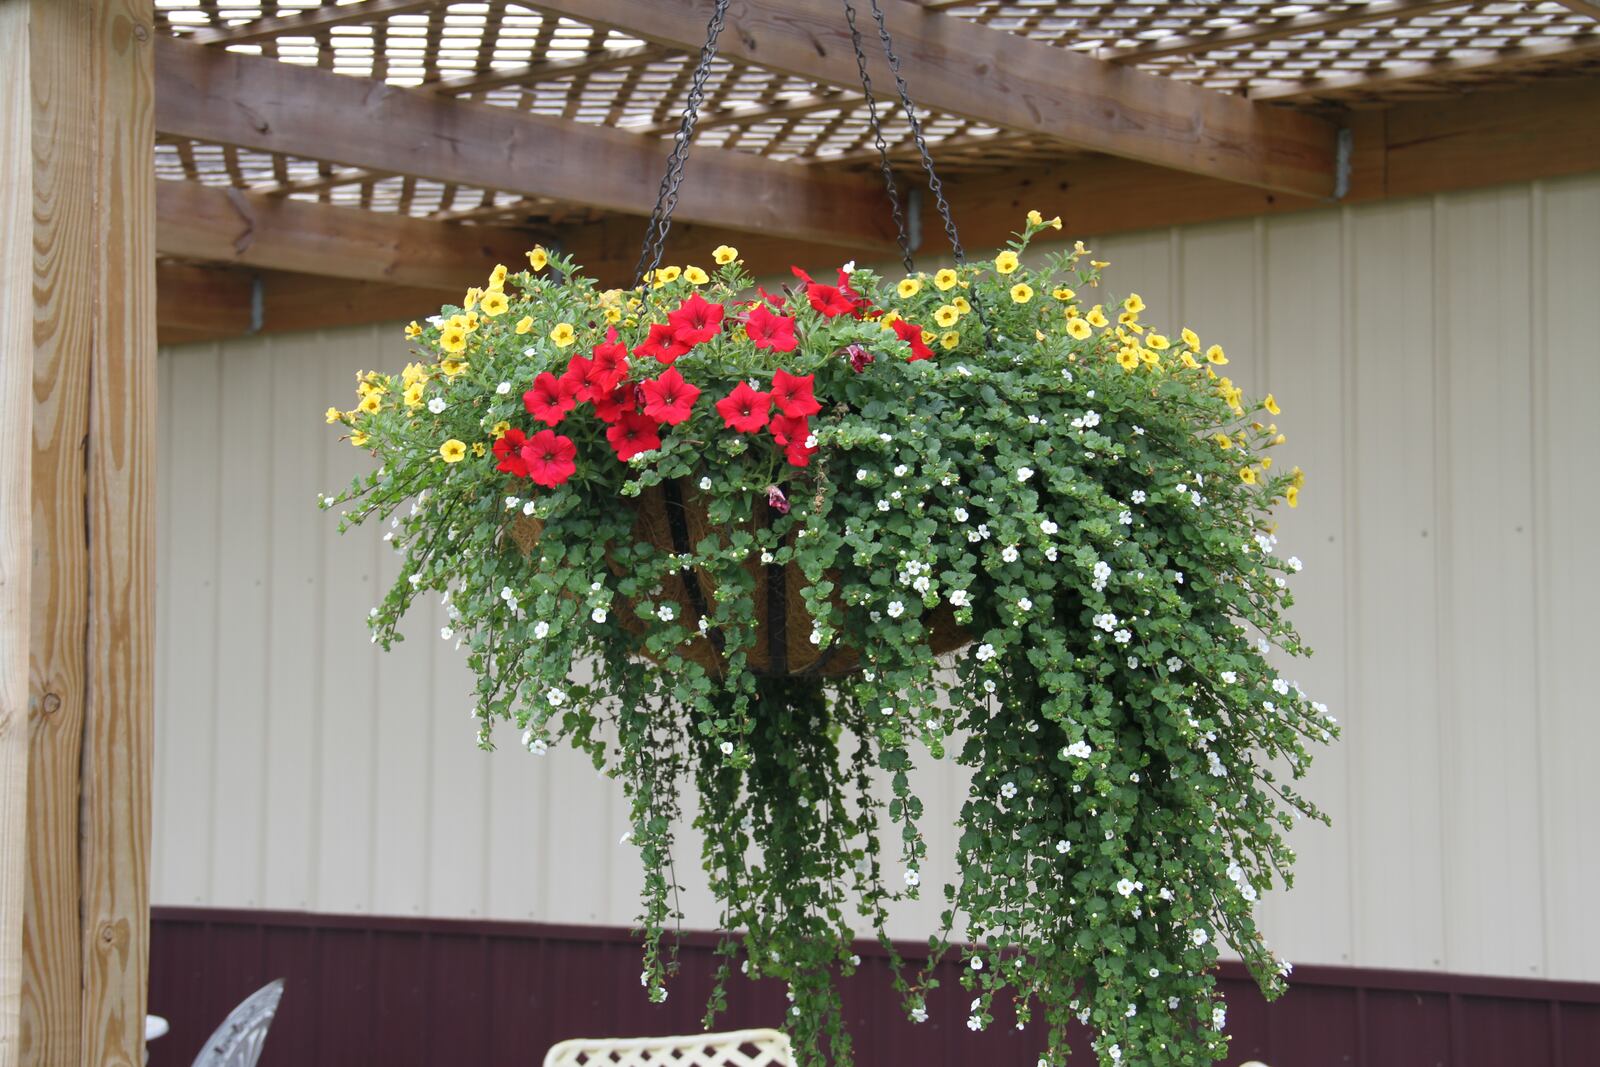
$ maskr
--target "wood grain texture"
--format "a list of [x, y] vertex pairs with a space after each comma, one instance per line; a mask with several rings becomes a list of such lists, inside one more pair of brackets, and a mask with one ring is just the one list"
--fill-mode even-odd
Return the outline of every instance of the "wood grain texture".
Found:
[[33, 269], [32, 210], [33, 165], [28, 4], [0, 4], [0, 62], [11, 74], [0, 85], [0, 187], [7, 191], [0, 199], [0, 459], [0, 661], [0, 1066], [15, 1067], [22, 1058], [23, 938], [27, 878], [29, 771], [29, 718], [28, 672], [29, 642], [32, 380]]
[[[157, 45], [158, 127], [162, 133], [323, 160], [366, 169], [600, 207], [628, 214], [647, 215], [653, 206], [669, 148], [665, 141], [392, 87], [370, 80], [210, 49], [164, 37]], [[747, 154], [700, 147], [691, 153], [675, 217], [851, 246], [892, 246], [880, 185], [864, 176], [824, 173]]]
[[[1311, 115], [1279, 109], [1104, 62], [1043, 42], [928, 11], [908, 0], [882, 0], [881, 4], [913, 100], [921, 106], [1003, 128], [1047, 136], [1093, 150], [1220, 179], [1317, 198], [1329, 198], [1334, 192], [1334, 127]], [[834, 0], [746, 0], [735, 8], [718, 45], [723, 56], [830, 85], [858, 87], [859, 76], [842, 7]], [[703, 41], [709, 6], [704, 0], [548, 0], [542, 10], [619, 29], [670, 47], [694, 51]], [[876, 92], [893, 93], [892, 78], [874, 77]]]
[[154, 13], [152, 0], [89, 0], [94, 19], [89, 58], [97, 89], [95, 194], [97, 246], [91, 284], [95, 303], [87, 454], [90, 600], [82, 790], [82, 950], [84, 971], [82, 1063], [135, 1066], [142, 1063], [148, 975], [150, 782], [153, 753], [155, 397]]
[[497, 263], [526, 268], [524, 253], [540, 240], [534, 233], [491, 226], [466, 226], [211, 187], [192, 182], [160, 181], [155, 184], [158, 215], [157, 248], [161, 255], [411, 286], [465, 287], [485, 278]]
[[32, 180], [33, 384], [33, 568], [30, 687], [37, 710], [30, 733], [29, 869], [23, 1014], [25, 1062], [52, 1066], [82, 1063], [82, 978], [80, 892], [80, 776], [87, 676], [85, 662], [89, 591], [85, 513], [85, 437], [88, 417], [94, 298], [89, 283], [95, 273], [94, 170], [97, 151], [93, 130], [97, 91], [92, 70], [81, 59], [93, 54], [91, 5], [34, 0], [30, 38], [34, 160]]

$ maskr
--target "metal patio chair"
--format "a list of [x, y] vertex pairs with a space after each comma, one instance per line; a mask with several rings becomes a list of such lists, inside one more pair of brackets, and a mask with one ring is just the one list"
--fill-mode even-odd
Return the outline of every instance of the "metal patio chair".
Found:
[[261, 1055], [265, 1040], [284, 990], [284, 979], [278, 979], [269, 983], [249, 996], [233, 1009], [208, 1040], [191, 1067], [255, 1067]]
[[737, 1031], [686, 1036], [621, 1039], [574, 1039], [561, 1042], [551, 1048], [544, 1059], [544, 1067], [696, 1067], [795, 1067], [787, 1035], [773, 1029], [750, 1029]]

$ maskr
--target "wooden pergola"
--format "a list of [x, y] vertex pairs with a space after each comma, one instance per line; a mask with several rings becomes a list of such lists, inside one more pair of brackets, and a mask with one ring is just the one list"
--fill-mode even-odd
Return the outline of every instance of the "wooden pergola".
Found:
[[[222, 0], [0, 0], [3, 204], [0, 534], [0, 1064], [140, 1064], [147, 964], [151, 744], [155, 344], [413, 316], [455, 296], [496, 261], [512, 263], [536, 241], [560, 246], [607, 283], [628, 283], [710, 8], [710, 0], [281, 0], [252, 7]], [[1000, 243], [1028, 207], [1064, 216], [1068, 236], [1250, 216], [1527, 180], [1600, 168], [1600, 5], [1588, 0], [1453, 3], [1430, 0], [1307, 3], [1050, 0], [880, 0], [968, 246]], [[893, 243], [856, 63], [839, 0], [739, 0], [722, 37], [667, 256], [734, 243], [757, 273], [890, 253]], [[888, 148], [907, 188], [919, 173], [908, 124], [888, 108]], [[874, 91], [892, 102], [893, 81], [875, 55]], [[943, 235], [927, 224], [924, 254], [938, 256]]]

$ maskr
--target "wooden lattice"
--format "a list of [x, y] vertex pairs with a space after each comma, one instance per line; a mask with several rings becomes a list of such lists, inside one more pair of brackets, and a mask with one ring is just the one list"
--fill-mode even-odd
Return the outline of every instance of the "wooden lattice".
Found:
[[545, 1057], [544, 1067], [794, 1067], [789, 1039], [777, 1030], [753, 1029], [732, 1032], [678, 1037], [623, 1039], [582, 1039], [565, 1041], [554, 1046]]

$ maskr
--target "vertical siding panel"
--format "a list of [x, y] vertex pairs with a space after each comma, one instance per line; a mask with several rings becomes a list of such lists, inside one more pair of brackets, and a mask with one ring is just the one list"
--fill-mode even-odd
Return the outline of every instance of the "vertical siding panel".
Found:
[[1164, 230], [1145, 233], [1118, 235], [1088, 242], [1094, 257], [1112, 264], [1105, 270], [1105, 279], [1099, 288], [1080, 287], [1078, 299], [1086, 309], [1099, 301], [1107, 303], [1107, 314], [1114, 320], [1116, 315], [1112, 300], [1121, 301], [1131, 292], [1138, 292], [1149, 309], [1143, 317], [1152, 322], [1164, 322], [1172, 313], [1179, 297], [1173, 285], [1173, 232]]
[[1435, 655], [1435, 548], [1439, 540], [1432, 492], [1435, 480], [1432, 292], [1432, 223], [1429, 205], [1415, 201], [1354, 212], [1349, 230], [1351, 265], [1347, 303], [1354, 358], [1352, 403], [1345, 428], [1351, 439], [1354, 561], [1348, 706], [1338, 715], [1345, 724], [1344, 744], [1358, 771], [1351, 797], [1354, 892], [1352, 903], [1356, 960], [1375, 966], [1439, 967], [1443, 956], [1443, 921], [1436, 904], [1443, 892], [1439, 797], [1439, 712]]
[[165, 710], [170, 701], [169, 682], [172, 672], [165, 657], [171, 645], [172, 583], [175, 575], [171, 541], [173, 496], [173, 422], [170, 402], [173, 395], [173, 365], [176, 358], [171, 348], [159, 349], [157, 362], [158, 392], [156, 495], [156, 544], [157, 552], [155, 598], [157, 635], [155, 653], [155, 770], [152, 783], [151, 897], [153, 901], [167, 901], [167, 852], [169, 845], [163, 815], [168, 809], [167, 788], [171, 764], [167, 745], [170, 719]]
[[167, 697], [162, 726], [167, 736], [167, 770], [161, 826], [169, 841], [163, 851], [165, 899], [187, 904], [208, 902], [210, 884], [213, 734], [216, 728], [215, 637], [218, 626], [216, 593], [218, 464], [215, 445], [220, 435], [220, 353], [217, 346], [196, 346], [174, 353], [171, 388], [165, 406], [171, 414], [172, 452], [169, 483], [183, 491], [174, 494], [167, 532], [175, 567], [168, 584], [171, 625], [162, 658], [166, 665]]
[[[325, 634], [323, 651], [318, 781], [320, 810], [315, 907], [321, 910], [363, 912], [373, 907], [372, 860], [374, 813], [374, 692], [379, 661], [363, 621], [364, 611], [378, 601], [377, 555], [381, 548], [378, 530], [363, 528], [342, 536], [325, 531], [322, 551], [326, 558], [322, 591]], [[326, 358], [321, 394], [343, 407], [353, 403], [355, 369], [370, 369], [377, 360], [363, 331], [320, 331], [315, 340]], [[343, 443], [328, 446], [334, 457], [329, 487], [341, 488], [371, 467], [366, 453]], [[323, 513], [324, 523], [334, 524], [334, 516]]]
[[477, 916], [484, 911], [486, 890], [482, 884], [488, 843], [489, 755], [477, 748], [478, 721], [470, 716], [476, 702], [473, 682], [465, 664], [465, 653], [440, 640], [437, 631], [442, 621], [436, 617], [434, 631], [424, 636], [432, 642], [433, 675], [426, 707], [433, 790], [431, 861], [428, 871], [431, 906], [442, 914]]
[[548, 914], [546, 883], [541, 873], [551, 863], [544, 815], [554, 801], [549, 791], [549, 756], [535, 757], [523, 746], [513, 724], [501, 724], [496, 731], [497, 750], [488, 761], [490, 797], [489, 804], [487, 915], [498, 919], [534, 919]]
[[265, 754], [267, 773], [261, 844], [263, 907], [303, 910], [311, 905], [316, 792], [312, 787], [317, 765], [315, 741], [321, 720], [319, 670], [325, 620], [320, 608], [324, 536], [330, 536], [336, 519], [316, 507], [317, 494], [337, 488], [327, 472], [338, 444], [333, 428], [323, 424], [322, 410], [334, 401], [347, 403], [347, 394], [328, 395], [323, 388], [327, 356], [315, 335], [295, 334], [274, 341], [270, 382], [275, 456], [268, 490], [272, 501], [266, 564], [272, 577], [267, 607], [271, 702], [267, 710]]
[[1537, 974], [1543, 963], [1535, 709], [1534, 630], [1529, 427], [1528, 192], [1517, 188], [1451, 197], [1440, 202], [1439, 258], [1434, 268], [1443, 298], [1438, 325], [1448, 372], [1441, 390], [1448, 403], [1448, 508], [1442, 526], [1448, 535], [1449, 610], [1441, 615], [1440, 644], [1451, 651], [1453, 661], [1440, 686], [1451, 718], [1444, 745], [1447, 964], [1451, 969], [1504, 974]]
[[218, 624], [215, 636], [216, 702], [213, 751], [210, 902], [220, 906], [256, 906], [260, 896], [264, 723], [270, 711], [270, 643], [266, 643], [267, 586], [271, 576], [267, 549], [270, 495], [275, 448], [270, 406], [273, 347], [271, 340], [257, 340], [233, 347], [221, 361], [222, 435], [210, 450], [220, 464], [218, 508]]
[[[1262, 285], [1261, 372], [1241, 379], [1250, 393], [1273, 392], [1284, 411], [1276, 420], [1290, 440], [1273, 451], [1275, 464], [1303, 466], [1309, 476], [1299, 509], [1278, 508], [1280, 557], [1300, 557], [1306, 569], [1290, 578], [1302, 639], [1317, 653], [1312, 659], [1278, 661], [1288, 676], [1342, 719], [1348, 701], [1345, 684], [1345, 591], [1350, 580], [1341, 520], [1347, 509], [1344, 430], [1346, 396], [1341, 261], [1342, 228], [1339, 214], [1322, 213], [1262, 223], [1264, 246], [1255, 271]], [[1299, 857], [1294, 891], [1271, 896], [1263, 927], [1290, 959], [1349, 962], [1351, 955], [1348, 747], [1338, 744], [1313, 753], [1312, 771], [1299, 787], [1337, 820], [1331, 829], [1319, 823], [1301, 823], [1289, 838]]]
[[1546, 913], [1546, 969], [1543, 978], [1600, 980], [1600, 924], [1594, 920], [1593, 883], [1600, 866], [1600, 839], [1594, 828], [1594, 813], [1600, 810], [1600, 776], [1594, 772], [1593, 754], [1600, 749], [1600, 726], [1592, 672], [1595, 605], [1600, 604], [1600, 569], [1594, 565], [1594, 537], [1600, 526], [1600, 505], [1594, 461], [1600, 454], [1600, 365], [1596, 341], [1600, 334], [1600, 174], [1548, 183], [1539, 189], [1543, 210], [1536, 216], [1534, 316], [1534, 435], [1539, 618], [1538, 681], [1540, 759], [1536, 776], [1541, 792], [1545, 844], [1542, 880]]

